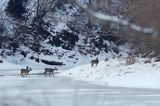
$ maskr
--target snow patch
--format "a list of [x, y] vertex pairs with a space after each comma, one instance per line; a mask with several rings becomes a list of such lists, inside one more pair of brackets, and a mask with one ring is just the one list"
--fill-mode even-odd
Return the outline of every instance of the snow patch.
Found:
[[159, 76], [160, 72], [160, 63], [158, 63], [144, 64], [144, 60], [142, 59], [138, 59], [138, 62], [132, 65], [125, 65], [125, 59], [111, 59], [108, 61], [100, 61], [100, 62], [97, 67], [91, 67], [91, 64], [87, 64], [76, 67], [64, 72], [58, 75], [68, 77], [78, 80], [82, 80], [92, 82], [98, 84], [112, 86], [125, 87], [144, 88], [160, 88], [160, 85], [158, 81], [160, 80]]

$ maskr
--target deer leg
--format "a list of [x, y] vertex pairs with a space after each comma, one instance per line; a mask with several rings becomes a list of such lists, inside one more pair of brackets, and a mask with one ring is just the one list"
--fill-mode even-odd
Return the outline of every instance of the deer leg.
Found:
[[55, 77], [54, 73], [52, 72], [53, 77]]
[[24, 77], [24, 73], [21, 73], [21, 76]]
[[48, 75], [47, 71], [45, 74], [45, 77], [49, 76]]
[[22, 77], [25, 77], [25, 75], [26, 74], [22, 73]]
[[26, 77], [26, 73], [25, 72], [23, 76]]
[[20, 74], [23, 76], [21, 77], [24, 77], [24, 73]]
[[50, 71], [49, 76], [50, 78], [52, 73]]
[[45, 78], [46, 76], [46, 72], [44, 72]]
[[19, 74], [22, 76], [20, 77], [23, 77], [23, 73]]
[[20, 76], [23, 77], [23, 73], [21, 71]]
[[28, 73], [25, 73], [26, 77], [28, 77]]
[[49, 78], [50, 74], [49, 72], [45, 74], [47, 75], [45, 76], [48, 76]]
[[28, 77], [30, 77], [29, 73], [27, 73]]

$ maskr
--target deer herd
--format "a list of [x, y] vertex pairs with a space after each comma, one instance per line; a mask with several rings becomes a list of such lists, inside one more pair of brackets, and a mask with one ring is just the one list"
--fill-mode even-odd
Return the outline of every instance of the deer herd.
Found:
[[[44, 69], [44, 73], [42, 73], [46, 76], [44, 77], [50, 76], [48, 77], [53, 76], [54, 76], [54, 71], [58, 70], [57, 69], [56, 67], [54, 68], [46, 68]], [[30, 66], [26, 66], [26, 69], [20, 69], [20, 76], [25, 77], [30, 77], [29, 74], [29, 72], [33, 69], [28, 67]]]
[[[43, 73], [45, 77], [50, 76], [48, 77], [53, 76], [54, 76], [54, 72], [59, 69], [55, 68], [57, 67], [53, 68], [44, 68], [44, 73]], [[28, 77], [26, 76], [30, 77], [29, 74], [29, 73], [32, 69], [28, 66], [27, 65], [25, 69], [20, 69], [20, 76], [24, 77]], [[131, 55], [129, 55], [126, 59], [126, 63], [124, 64], [129, 65], [131, 65], [135, 63], [136, 61], [135, 57], [134, 57]], [[95, 60], [91, 60], [91, 67], [97, 66], [99, 63], [99, 61], [98, 56]], [[145, 65], [147, 63], [151, 63], [151, 61], [149, 60], [144, 61]], [[104, 60], [107, 61], [108, 61], [108, 57], [107, 59]]]
[[[43, 73], [45, 77], [50, 76], [48, 77], [53, 76], [54, 76], [54, 72], [59, 69], [55, 68], [57, 67], [53, 68], [44, 68], [44, 73]], [[31, 72], [32, 70], [33, 69], [28, 66], [27, 65], [25, 69], [20, 69], [20, 76], [25, 77], [30, 77], [29, 74], [30, 70]], [[96, 66], [97, 66], [98, 62], [99, 64], [98, 56], [95, 60], [91, 60], [91, 67]]]

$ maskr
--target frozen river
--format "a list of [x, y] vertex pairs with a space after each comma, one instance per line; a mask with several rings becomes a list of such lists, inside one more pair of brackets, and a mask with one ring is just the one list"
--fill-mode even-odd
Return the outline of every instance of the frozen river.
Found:
[[0, 76], [0, 106], [121, 106], [160, 106], [160, 90], [150, 89], [145, 89], [125, 88], [111, 87], [96, 85], [94, 84], [81, 81], [77, 81], [70, 79], [61, 77], [57, 77], [45, 78], [44, 76], [40, 75], [33, 75], [32, 74], [30, 78], [21, 78], [20, 76], [16, 76], [16, 73], [15, 75], [5, 76]]

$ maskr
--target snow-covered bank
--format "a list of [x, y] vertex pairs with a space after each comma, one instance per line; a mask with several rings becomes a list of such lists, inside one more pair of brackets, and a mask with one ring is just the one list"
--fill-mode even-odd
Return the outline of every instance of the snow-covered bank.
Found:
[[[110, 86], [125, 87], [144, 88], [154, 88], [159, 89], [160, 87], [160, 82], [159, 84], [160, 76], [159, 78], [160, 72], [160, 63], [152, 63], [144, 64], [144, 60], [139, 60], [136, 64], [130, 65], [125, 65], [125, 60], [123, 59], [111, 59], [108, 61], [100, 61], [100, 62], [97, 67], [91, 67], [91, 65], [88, 61], [88, 64], [80, 64], [80, 65], [70, 69], [66, 68], [66, 70], [63, 69], [67, 66], [63, 66], [61, 67], [63, 70], [60, 69], [60, 67], [56, 67], [60, 70], [57, 71], [62, 73], [58, 74], [54, 75], [56, 76], [60, 76], [72, 78], [76, 80], [80, 80], [87, 81], [97, 84], [105, 85]], [[26, 65], [16, 65], [6, 62], [0, 64], [0, 75], [3, 76], [9, 77], [10, 76], [16, 76], [21, 77], [19, 76], [20, 70], [21, 68], [25, 68]], [[31, 75], [37, 73], [43, 73], [44, 71], [44, 67], [50, 67], [46, 65], [43, 65], [45, 66], [33, 64], [31, 66], [33, 70], [30, 73]]]
[[[38, 69], [34, 68], [33, 69], [30, 73], [30, 77], [28, 77], [22, 78], [19, 74], [20, 68], [25, 66], [22, 66], [16, 65], [5, 62], [1, 64], [0, 65], [0, 74], [4, 73], [5, 75], [4, 76], [0, 76], [0, 90], [2, 91], [0, 94], [0, 106], [23, 106], [37, 106], [103, 106], [119, 106], [117, 105], [121, 104], [124, 106], [159, 106], [160, 102], [159, 98], [160, 98], [159, 90], [153, 89], [141, 89], [112, 87], [100, 86], [95, 84], [89, 83], [82, 81], [72, 80], [71, 78], [59, 77], [56, 73], [55, 77], [46, 77], [42, 75], [33, 75], [34, 72], [43, 72], [42, 68]], [[106, 68], [105, 64], [109, 64], [104, 62], [100, 62], [99, 67], [98, 65], [97, 69]], [[91, 70], [90, 65], [83, 65], [74, 69], [84, 69], [84, 66], [85, 67]], [[101, 73], [97, 70], [96, 72], [96, 68], [92, 68], [92, 72], [95, 71], [97, 75]], [[97, 81], [92, 78], [91, 79], [92, 83]], [[82, 73], [81, 76], [83, 76], [87, 73]], [[90, 71], [88, 70], [84, 70], [84, 72]], [[115, 65], [117, 64], [118, 66], [118, 62], [116, 62]], [[100, 67], [100, 63], [102, 67]], [[117, 77], [117, 75], [114, 76]]]
[[160, 82], [159, 84], [160, 76], [159, 78], [160, 72], [160, 63], [152, 63], [144, 64], [143, 60], [139, 60], [136, 64], [132, 65], [125, 65], [125, 61], [122, 59], [112, 59], [106, 62], [101, 60], [97, 67], [91, 67], [91, 64], [82, 65], [71, 69], [65, 72], [58, 74], [61, 76], [70, 77], [77, 80], [82, 80], [104, 85], [111, 86], [127, 87], [144, 88], [160, 88]]

